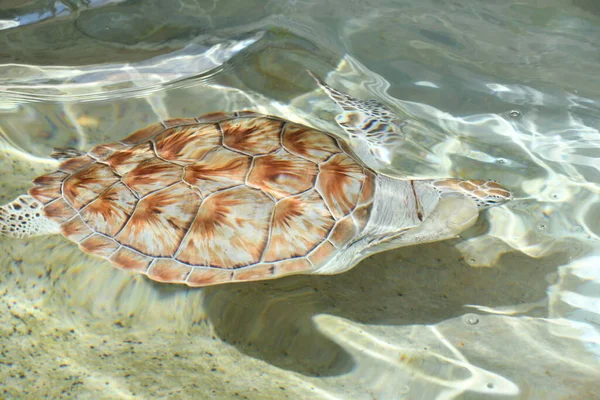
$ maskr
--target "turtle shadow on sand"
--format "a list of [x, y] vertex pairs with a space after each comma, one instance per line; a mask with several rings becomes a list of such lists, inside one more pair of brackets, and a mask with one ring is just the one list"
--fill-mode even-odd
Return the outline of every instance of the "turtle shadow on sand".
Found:
[[[467, 264], [455, 246], [458, 240], [449, 241], [399, 249], [373, 255], [348, 272], [332, 276], [297, 276], [262, 282], [221, 285], [205, 288], [204, 309], [218, 336], [245, 354], [265, 361], [280, 368], [311, 376], [337, 376], [348, 372], [355, 366], [352, 357], [341, 347], [319, 332], [312, 319], [317, 314], [330, 314], [360, 323], [394, 325], [433, 324], [469, 312], [464, 304], [480, 304], [488, 306], [510, 305], [536, 301], [545, 296], [546, 282], [539, 280], [539, 260], [532, 259], [523, 254], [505, 254], [493, 268], [473, 268]], [[545, 263], [549, 274], [561, 260]]]

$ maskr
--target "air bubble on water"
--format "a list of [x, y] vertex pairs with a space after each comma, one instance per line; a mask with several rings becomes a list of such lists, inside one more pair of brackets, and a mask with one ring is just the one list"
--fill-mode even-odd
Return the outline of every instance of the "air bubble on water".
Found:
[[520, 116], [521, 116], [521, 112], [517, 110], [511, 110], [509, 113], [509, 114], [511, 117], [516, 118]]
[[498, 158], [497, 161], [497, 162], [501, 164], [505, 164], [506, 163], [506, 159], [502, 158]]
[[537, 227], [538, 229], [543, 231], [547, 229], [547, 225], [545, 223], [541, 223], [537, 225]]
[[463, 320], [465, 323], [471, 325], [475, 325], [479, 323], [479, 318], [477, 315], [473, 314], [466, 314], [465, 316], [464, 314]]

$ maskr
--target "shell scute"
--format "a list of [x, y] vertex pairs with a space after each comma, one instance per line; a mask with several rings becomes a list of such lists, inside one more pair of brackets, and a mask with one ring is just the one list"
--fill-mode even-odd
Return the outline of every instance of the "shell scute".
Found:
[[279, 199], [305, 191], [313, 187], [318, 172], [316, 164], [291, 154], [282, 149], [275, 153], [255, 157], [254, 164], [248, 177], [248, 184], [261, 189]]
[[323, 265], [333, 258], [335, 254], [335, 248], [333, 244], [328, 241], [326, 241], [321, 244], [312, 252], [308, 256], [309, 261], [314, 265]]
[[146, 195], [151, 192], [157, 191], [177, 182], [182, 179], [183, 167], [173, 164], [155, 158], [143, 162], [139, 164], [122, 178], [122, 182], [132, 189], [141, 197]]
[[98, 163], [94, 163], [88, 167], [78, 171], [65, 180], [63, 184], [63, 196], [75, 209], [79, 210], [93, 200], [119, 180], [119, 176], [115, 175], [110, 167], [106, 165]]
[[238, 118], [221, 122], [219, 124], [223, 133], [223, 144], [228, 147], [249, 155], [254, 155], [265, 154], [273, 152], [280, 148], [280, 135], [284, 122], [279, 120], [264, 118]]
[[365, 178], [364, 169], [348, 155], [343, 153], [339, 153], [334, 155], [325, 162], [319, 165], [320, 172], [317, 184], [317, 188], [329, 207], [336, 219], [341, 218], [351, 212], [358, 202], [359, 197]]
[[58, 223], [63, 223], [75, 215], [76, 211], [62, 198], [58, 198], [58, 199], [46, 205], [43, 210], [44, 215], [50, 219]]
[[357, 236], [358, 230], [357, 223], [353, 220], [351, 216], [347, 216], [338, 221], [336, 225], [331, 232], [329, 239], [336, 247], [340, 248], [349, 242], [353, 238]]
[[135, 251], [126, 247], [120, 247], [119, 249], [112, 253], [109, 259], [114, 265], [122, 269], [129, 270], [145, 274], [150, 264], [153, 260], [153, 258]]
[[208, 125], [202, 125], [182, 126], [169, 129], [158, 135], [154, 140], [157, 154], [163, 159], [175, 162], [180, 162], [186, 164], [192, 163], [203, 158], [209, 152], [221, 143], [221, 133], [216, 125], [210, 124]]
[[112, 167], [119, 175], [123, 176], [138, 166], [142, 162], [156, 157], [154, 152], [150, 143], [142, 143], [142, 144], [122, 150], [114, 152], [103, 161]]
[[291, 153], [314, 162], [319, 163], [324, 161], [332, 155], [341, 151], [336, 142], [333, 138], [323, 133], [301, 125], [291, 124], [287, 124], [284, 130], [282, 138], [282, 142], [285, 148]]
[[233, 271], [228, 269], [212, 268], [194, 267], [191, 272], [186, 281], [187, 284], [192, 287], [196, 287], [212, 285], [222, 283], [229, 282], [232, 280], [234, 273]]
[[245, 268], [235, 269], [233, 279], [235, 281], [251, 281], [269, 279], [275, 275], [276, 271], [276, 266], [269, 264], [257, 264]]
[[91, 157], [87, 155], [83, 156], [77, 157], [66, 160], [58, 165], [58, 170], [69, 174], [79, 170], [97, 161]]
[[270, 262], [305, 255], [324, 239], [335, 222], [319, 194], [313, 190], [297, 196], [285, 198], [279, 201], [275, 206], [272, 222], [269, 246], [266, 250], [264, 260]]
[[204, 159], [198, 161], [191, 165], [186, 167], [184, 175], [184, 180], [188, 183], [198, 188], [204, 197], [215, 191], [238, 185], [244, 184], [251, 162], [251, 158], [247, 156], [228, 150], [222, 147], [217, 147], [214, 151], [210, 152]]
[[175, 118], [173, 119], [169, 119], [165, 120], [162, 122], [165, 127], [166, 128], [170, 128], [179, 126], [190, 125], [197, 125], [198, 123], [196, 119], [197, 118]]
[[240, 186], [214, 193], [202, 202], [195, 219], [182, 243], [176, 258], [186, 264], [213, 266], [221, 268], [233, 268], [253, 264], [259, 261], [267, 239], [268, 229], [273, 203], [271, 199], [259, 190], [244, 186]]
[[82, 241], [79, 245], [82, 250], [89, 253], [108, 259], [120, 246], [116, 241], [101, 234], [95, 233], [86, 239]]
[[104, 160], [115, 152], [129, 148], [130, 146], [120, 143], [111, 143], [107, 144], [101, 144], [94, 147], [88, 152], [88, 155], [93, 158], [100, 161]]
[[130, 190], [124, 184], [119, 182], [114, 185], [106, 192], [90, 203], [80, 211], [80, 215], [87, 224], [98, 232], [113, 236], [118, 233], [131, 215], [136, 205], [137, 199]]
[[159, 282], [181, 283], [185, 282], [187, 276], [191, 273], [192, 267], [171, 259], [156, 259], [147, 271], [147, 276], [152, 279]]
[[61, 231], [64, 236], [73, 241], [77, 243], [90, 236], [94, 233], [82, 220], [78, 215], [73, 218], [61, 226]]
[[139, 201], [133, 213], [123, 228], [115, 237], [117, 241], [143, 253], [153, 256], [172, 256], [176, 251], [196, 214], [201, 200], [194, 190], [184, 183], [179, 183], [151, 194]]
[[303, 257], [304, 258], [299, 258], [286, 260], [275, 263], [277, 274], [281, 276], [286, 275], [295, 274], [312, 271], [314, 268], [307, 259]]

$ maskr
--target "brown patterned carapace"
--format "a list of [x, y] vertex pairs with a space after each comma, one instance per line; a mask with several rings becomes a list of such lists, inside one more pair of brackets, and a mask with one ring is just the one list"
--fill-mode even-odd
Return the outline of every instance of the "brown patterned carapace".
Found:
[[88, 154], [67, 160], [59, 166], [58, 171], [36, 179], [29, 194], [45, 205], [44, 214], [61, 224], [62, 233], [86, 252], [108, 259], [118, 267], [143, 273], [156, 281], [185, 283], [191, 286], [202, 286], [226, 282], [266, 279], [314, 270], [329, 260], [355, 237], [366, 224], [373, 200], [374, 173], [362, 165], [331, 135], [275, 117], [248, 112], [209, 114], [199, 118], [170, 120], [155, 124], [134, 133], [120, 142], [96, 146]]

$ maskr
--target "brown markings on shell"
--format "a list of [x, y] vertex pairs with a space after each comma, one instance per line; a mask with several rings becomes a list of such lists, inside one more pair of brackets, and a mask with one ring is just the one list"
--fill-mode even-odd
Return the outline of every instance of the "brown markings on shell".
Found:
[[317, 187], [336, 219], [338, 219], [350, 213], [357, 203], [362, 185], [365, 177], [363, 168], [347, 154], [340, 153], [333, 156], [328, 160], [320, 165], [320, 172]]
[[61, 196], [61, 186], [63, 181], [68, 175], [67, 173], [57, 171], [38, 177], [33, 181], [34, 187], [30, 189], [28, 193], [37, 200], [43, 204], [45, 204]]
[[96, 231], [112, 236], [119, 232], [133, 211], [137, 200], [130, 190], [123, 184], [119, 182], [106, 192], [93, 201], [79, 212], [85, 222]]
[[109, 166], [99, 163], [95, 163], [73, 174], [64, 181], [63, 188], [63, 196], [74, 208], [78, 210], [96, 198], [105, 191], [112, 185], [120, 179], [115, 175]]
[[221, 140], [221, 133], [215, 124], [204, 125], [196, 125], [171, 128], [161, 133], [154, 139], [156, 151], [158, 155], [166, 160], [188, 164], [203, 158], [209, 151], [213, 150], [215, 146], [219, 145]]
[[43, 210], [45, 216], [54, 221], [58, 223], [62, 223], [74, 216], [77, 212], [62, 198], [60, 198], [45, 206]]
[[111, 255], [109, 259], [114, 265], [120, 268], [137, 272], [141, 273], [145, 273], [153, 259], [151, 257], [141, 254], [126, 247], [121, 247]]
[[261, 191], [244, 186], [240, 186], [215, 193], [205, 199], [199, 209], [196, 218], [183, 242], [176, 258], [183, 262], [194, 265], [203, 265], [224, 268], [234, 268], [255, 263], [259, 260], [267, 239], [268, 228], [273, 202]]
[[163, 121], [163, 125], [167, 128], [175, 127], [177, 126], [192, 125], [198, 124], [197, 120], [194, 118], [175, 118], [173, 119], [168, 119]]
[[282, 142], [285, 148], [290, 152], [296, 155], [314, 162], [319, 163], [325, 160], [332, 155], [341, 151], [334, 139], [326, 134], [304, 126], [290, 123], [285, 126], [282, 138]]
[[121, 243], [129, 246], [143, 253], [153, 256], [172, 256], [177, 249], [185, 233], [189, 228], [200, 203], [200, 199], [193, 189], [182, 182], [151, 194], [139, 201], [135, 210], [122, 230], [114, 238]]
[[221, 112], [214, 112], [212, 113], [208, 113], [196, 118], [196, 120], [200, 123], [215, 123], [229, 119], [235, 118], [235, 114], [233, 113]]
[[115, 152], [127, 149], [130, 146], [120, 143], [110, 143], [108, 144], [101, 144], [94, 147], [88, 152], [90, 156], [98, 160], [104, 160]]
[[254, 164], [248, 178], [248, 184], [252, 186], [257, 187], [269, 193], [278, 199], [302, 192], [313, 187], [318, 170], [316, 164], [293, 155], [283, 149], [275, 153], [263, 156], [255, 157]]
[[82, 241], [79, 245], [82, 250], [88, 253], [108, 259], [120, 246], [115, 240], [111, 239], [97, 233], [95, 233], [86, 239]]
[[269, 153], [274, 151], [280, 148], [280, 135], [284, 121], [265, 118], [237, 118], [232, 120], [224, 121], [219, 124], [223, 133], [223, 143], [228, 147], [248, 154], [255, 155]]
[[105, 159], [105, 162], [113, 168], [119, 175], [123, 176], [138, 166], [142, 162], [156, 157], [150, 143], [148, 142], [118, 151], [116, 151], [111, 155]]
[[352, 217], [356, 222], [357, 228], [360, 230], [364, 228], [369, 220], [373, 205], [373, 203], [371, 202], [356, 208], [352, 213]]
[[158, 133], [165, 129], [162, 123], [158, 122], [150, 125], [135, 132], [120, 141], [122, 143], [130, 145], [134, 145], [148, 140]]
[[351, 216], [347, 216], [338, 221], [336, 225], [332, 231], [329, 239], [336, 247], [340, 248], [356, 237], [358, 233], [358, 229], [355, 222]]
[[218, 147], [215, 151], [211, 152], [203, 159], [187, 167], [184, 174], [184, 180], [199, 189], [201, 193], [205, 196], [215, 191], [242, 184], [244, 184], [246, 175], [250, 166], [251, 160], [249, 157], [226, 149], [222, 147]]
[[77, 243], [81, 242], [84, 239], [94, 233], [82, 220], [78, 215], [73, 218], [61, 226], [61, 233], [70, 240]]
[[64, 172], [68, 173], [72, 173], [82, 168], [95, 162], [94, 159], [86, 155], [77, 157], [66, 160], [60, 164], [57, 169]]
[[373, 201], [374, 197], [375, 188], [376, 176], [372, 171], [368, 170], [364, 170], [365, 177], [359, 198], [357, 204], [360, 205], [368, 203]]
[[212, 285], [222, 283], [230, 282], [234, 273], [233, 271], [228, 269], [210, 268], [195, 267], [190, 274], [186, 282], [189, 286], [194, 287], [198, 287]]
[[313, 267], [310, 263], [306, 258], [299, 258], [293, 259], [285, 260], [275, 263], [277, 274], [279, 276], [295, 274], [312, 271]]
[[334, 246], [330, 242], [326, 241], [320, 245], [311, 253], [308, 256], [308, 258], [313, 265], [317, 266], [321, 266], [327, 263], [335, 254], [336, 250]]
[[163, 161], [157, 158], [155, 158], [143, 162], [124, 176], [122, 180], [125, 184], [133, 190], [140, 196], [144, 196], [151, 192], [162, 189], [182, 179], [183, 167]]
[[191, 273], [192, 267], [171, 259], [156, 259], [147, 271], [147, 276], [152, 279], [159, 282], [176, 283], [181, 283], [185, 282], [187, 276]]
[[301, 195], [282, 199], [276, 204], [272, 222], [270, 241], [263, 260], [269, 262], [293, 257], [304, 256], [318, 244], [323, 241], [335, 222], [320, 196], [312, 190]]
[[235, 269], [233, 280], [236, 281], [250, 281], [263, 280], [272, 278], [276, 272], [276, 266], [269, 264], [257, 264], [252, 266], [240, 269]]

